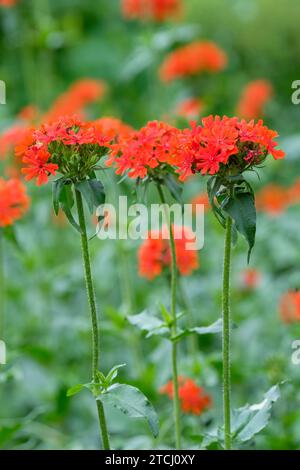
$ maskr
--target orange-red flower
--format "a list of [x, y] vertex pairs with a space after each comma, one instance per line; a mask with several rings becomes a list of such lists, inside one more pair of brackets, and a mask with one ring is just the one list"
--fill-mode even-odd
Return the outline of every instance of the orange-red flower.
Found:
[[181, 11], [181, 0], [122, 0], [122, 12], [124, 17], [130, 19], [154, 20], [158, 22], [162, 22], [170, 17], [178, 16]]
[[115, 165], [117, 174], [123, 174], [127, 172], [130, 178], [144, 178], [150, 172], [161, 164], [173, 164], [173, 154], [176, 142], [176, 138], [179, 132], [177, 129], [165, 123], [156, 121], [152, 121], [140, 130], [120, 135], [116, 143], [111, 146], [112, 151], [106, 162], [107, 166]]
[[24, 185], [17, 179], [13, 179], [5, 180], [2, 178], [0, 178], [0, 227], [4, 227], [13, 224], [17, 220], [21, 218], [28, 209], [30, 200], [26, 193], [26, 189]]
[[39, 111], [37, 107], [34, 105], [30, 105], [23, 107], [19, 112], [17, 117], [23, 121], [31, 123], [37, 119], [39, 115]]
[[253, 81], [247, 84], [242, 92], [240, 100], [237, 106], [237, 114], [241, 117], [247, 119], [254, 119], [262, 117], [264, 112], [264, 108], [267, 102], [271, 99], [273, 92], [272, 86], [270, 82], [262, 79]]
[[204, 106], [202, 101], [200, 99], [196, 98], [189, 98], [180, 102], [177, 106], [175, 110], [175, 114], [180, 117], [182, 117], [189, 120], [198, 118], [202, 111]]
[[196, 41], [180, 48], [170, 53], [165, 59], [160, 68], [159, 73], [161, 80], [165, 82], [192, 75], [196, 75], [205, 72], [214, 73], [223, 70], [227, 63], [227, 57], [224, 51], [212, 41]]
[[260, 211], [266, 212], [271, 215], [275, 216], [279, 215], [286, 210], [289, 205], [291, 201], [288, 195], [288, 191], [287, 189], [275, 184], [269, 184], [263, 188], [257, 193], [256, 202], [257, 209]]
[[196, 195], [191, 201], [193, 214], [197, 212], [197, 205], [202, 205], [204, 206], [204, 210], [205, 212], [209, 210], [210, 206], [209, 200], [208, 196], [206, 192]]
[[[212, 401], [211, 396], [206, 393], [203, 388], [198, 386], [193, 380], [189, 378], [179, 377], [179, 398], [181, 405], [182, 411], [185, 413], [191, 413], [196, 415], [200, 415], [204, 411], [212, 405]], [[173, 383], [174, 382], [170, 381], [162, 387], [161, 386], [160, 393], [165, 394], [172, 400], [174, 396], [174, 392]]]
[[4, 159], [15, 152], [15, 147], [24, 139], [28, 132], [28, 126], [21, 124], [16, 124], [11, 127], [5, 130], [0, 136], [0, 159]]
[[125, 136], [132, 132], [134, 129], [130, 126], [126, 124], [121, 120], [117, 118], [113, 117], [103, 117], [96, 120], [92, 123], [98, 130], [109, 137], [113, 140], [120, 136]]
[[11, 7], [16, 5], [18, 0], [0, 0], [0, 6], [9, 7]]
[[59, 119], [60, 117], [75, 114], [82, 115], [85, 107], [89, 104], [101, 99], [105, 92], [106, 86], [104, 82], [100, 80], [91, 79], [87, 78], [88, 79], [82, 79], [74, 82], [66, 92], [59, 96], [50, 109], [42, 119], [43, 122], [50, 122]]
[[206, 174], [215, 175], [221, 170], [228, 171], [234, 170], [235, 173], [240, 173], [246, 169], [262, 163], [268, 154], [271, 154], [275, 159], [284, 158], [284, 152], [276, 148], [278, 144], [275, 139], [279, 134], [263, 125], [262, 119], [256, 123], [253, 121], [248, 122], [235, 118], [212, 116], [212, 115], [202, 119], [202, 125], [197, 126], [194, 122], [191, 129], [185, 129], [180, 136], [180, 146], [176, 150], [177, 160], [179, 161], [178, 168], [180, 175], [180, 179], [183, 180], [188, 176], [198, 172], [204, 175]]
[[243, 286], [248, 289], [253, 289], [257, 287], [258, 286], [261, 279], [261, 273], [255, 269], [251, 268], [247, 268], [242, 271], [240, 277], [241, 275], [241, 281]]
[[300, 291], [291, 291], [293, 290], [287, 292], [281, 297], [279, 306], [280, 314], [281, 318], [284, 323], [292, 323], [300, 321]]
[[[161, 230], [153, 231], [149, 231], [147, 239], [145, 239], [140, 247], [138, 254], [139, 268], [139, 274], [147, 279], [152, 280], [163, 272], [164, 269], [169, 269], [171, 265], [171, 255], [170, 244], [168, 238], [168, 230], [165, 225]], [[176, 258], [176, 262], [179, 272], [183, 275], [189, 275], [199, 266], [197, 252], [196, 250], [187, 249], [187, 243], [195, 242], [195, 237], [188, 227], [173, 226], [173, 231], [175, 240]]]
[[110, 144], [110, 138], [103, 134], [93, 123], [83, 122], [75, 116], [62, 118], [50, 124], [44, 124], [39, 128], [33, 131], [31, 135], [28, 139], [28, 147], [18, 148], [19, 153], [23, 152], [22, 160], [25, 165], [22, 171], [26, 176], [26, 180], [37, 179], [37, 185], [41, 185], [47, 183], [49, 175], [55, 175], [57, 170], [72, 179], [81, 177], [84, 179], [107, 150]]

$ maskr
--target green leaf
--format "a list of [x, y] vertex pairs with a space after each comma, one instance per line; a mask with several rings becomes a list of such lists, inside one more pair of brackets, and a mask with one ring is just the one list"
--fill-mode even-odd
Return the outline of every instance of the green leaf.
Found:
[[105, 379], [105, 381], [109, 386], [113, 381], [116, 377], [117, 377], [119, 369], [124, 367], [127, 365], [124, 363], [122, 364], [116, 365], [113, 367], [111, 369], [108, 373]]
[[220, 208], [216, 205], [215, 200], [220, 189], [222, 185], [222, 179], [217, 176], [213, 176], [208, 180], [207, 185], [207, 190], [210, 203], [215, 216], [220, 223], [224, 228], [225, 224], [225, 219], [223, 214]]
[[183, 187], [174, 176], [168, 173], [169, 174], [166, 174], [164, 178], [164, 182], [170, 193], [176, 201], [183, 205], [182, 195], [183, 191]]
[[85, 180], [79, 183], [76, 183], [75, 187], [82, 195], [87, 204], [89, 210], [91, 214], [93, 213], [94, 203], [94, 195], [90, 185], [89, 184], [88, 180]]
[[222, 332], [222, 328], [223, 322], [221, 318], [217, 320], [217, 321], [210, 325], [205, 327], [196, 327], [188, 329], [183, 330], [177, 334], [178, 335], [172, 337], [173, 342], [174, 341], [178, 341], [185, 337], [195, 333], [200, 335], [211, 334], [217, 334]]
[[252, 405], [247, 405], [234, 411], [233, 415], [232, 432], [235, 437], [235, 439], [241, 442], [245, 442], [251, 439], [256, 434], [266, 427], [270, 418], [272, 405], [280, 398], [280, 390], [278, 385], [274, 385], [264, 396], [264, 398], [260, 403]]
[[74, 201], [72, 189], [71, 185], [67, 185], [65, 184], [60, 192], [60, 196], [59, 200], [61, 207], [67, 218], [71, 224], [75, 229], [77, 231], [78, 231], [81, 235], [82, 231], [79, 225], [75, 220], [71, 211], [72, 208], [74, 204]]
[[234, 220], [236, 228], [245, 238], [247, 240], [249, 248], [248, 253], [248, 264], [252, 249], [255, 243], [256, 225], [256, 213], [254, 197], [252, 193], [248, 192], [236, 193], [233, 197], [232, 197], [227, 200], [223, 207], [224, 211]]
[[106, 197], [104, 187], [101, 181], [100, 181], [96, 179], [90, 179], [89, 178], [88, 183], [91, 189], [93, 196], [94, 206], [97, 207], [104, 203], [105, 203], [105, 199]]
[[105, 393], [100, 394], [96, 399], [101, 401], [105, 406], [109, 405], [121, 411], [122, 413], [131, 418], [139, 418], [145, 420], [148, 424], [154, 436], [157, 437], [159, 429], [158, 417], [153, 407], [147, 398], [138, 388], [125, 384], [115, 384]]
[[162, 315], [163, 318], [165, 323], [170, 326], [173, 324], [173, 319], [171, 314], [170, 313], [162, 303], [160, 306], [160, 307]]
[[84, 384], [77, 384], [73, 386], [67, 390], [67, 397], [70, 397], [78, 393], [85, 387]]
[[149, 337], [155, 334], [160, 335], [164, 335], [168, 333], [168, 329], [163, 321], [153, 315], [149, 314], [147, 310], [146, 310], [141, 313], [136, 315], [132, 315], [127, 317], [128, 321], [133, 325], [138, 327], [140, 330], [148, 332], [147, 337]]
[[52, 187], [52, 194], [53, 206], [55, 214], [58, 215], [59, 210], [61, 193], [65, 183], [65, 178], [61, 178], [53, 182]]

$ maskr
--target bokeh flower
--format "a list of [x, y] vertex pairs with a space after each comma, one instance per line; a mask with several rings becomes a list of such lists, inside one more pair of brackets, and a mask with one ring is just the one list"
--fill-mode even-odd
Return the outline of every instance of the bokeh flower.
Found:
[[270, 82], [262, 79], [253, 81], [247, 84], [243, 90], [239, 101], [237, 107], [237, 115], [242, 118], [247, 119], [254, 119], [262, 117], [264, 113], [264, 108], [267, 103], [271, 98], [273, 94], [273, 88]]
[[179, 102], [175, 109], [175, 115], [186, 119], [189, 120], [197, 119], [200, 115], [201, 114], [204, 107], [203, 103], [200, 99], [196, 98], [188, 98], [184, 100], [180, 102]]
[[181, 0], [122, 0], [122, 12], [124, 17], [128, 19], [155, 20], [153, 21], [161, 22], [175, 16], [179, 15], [181, 11]]
[[197, 212], [197, 205], [203, 205], [204, 207], [204, 211], [206, 212], [209, 210], [210, 206], [209, 200], [208, 196], [206, 192], [202, 192], [204, 193], [201, 193], [192, 198], [193, 199], [189, 202], [192, 206], [192, 212], [195, 213]]
[[42, 122], [51, 122], [65, 116], [76, 114], [83, 117], [84, 108], [88, 105], [101, 99], [106, 91], [106, 84], [101, 80], [85, 78], [77, 81], [72, 84], [69, 89], [57, 98], [47, 113], [42, 118]]
[[11, 225], [17, 220], [21, 218], [25, 214], [28, 209], [30, 200], [26, 192], [26, 188], [20, 180], [16, 179], [10, 179], [6, 180], [0, 177], [0, 227], [3, 227]]
[[179, 48], [167, 55], [160, 68], [159, 75], [162, 81], [167, 82], [177, 79], [199, 74], [206, 72], [215, 73], [224, 69], [227, 63], [227, 57], [224, 51], [212, 41], [196, 41]]
[[[201, 414], [208, 408], [212, 406], [212, 400], [211, 396], [207, 394], [203, 388], [198, 386], [195, 381], [189, 378], [185, 378], [180, 376], [179, 379], [179, 397], [182, 411], [185, 413], [189, 413], [197, 415]], [[173, 387], [173, 383], [174, 382], [170, 381], [160, 389], [160, 393], [166, 395], [172, 400], [174, 395]]]
[[268, 184], [257, 193], [256, 204], [257, 210], [268, 213], [268, 214], [273, 216], [277, 216], [283, 213], [287, 208], [291, 202], [291, 201], [288, 195], [288, 190], [281, 186], [274, 184]]
[[[150, 280], [151, 280], [160, 275], [165, 268], [170, 269], [171, 265], [171, 252], [169, 240], [169, 231], [165, 225], [161, 230], [153, 231], [155, 230], [150, 231], [147, 238], [143, 242], [139, 249], [138, 254], [139, 272], [140, 276], [145, 277]], [[196, 239], [189, 227], [183, 227], [174, 225], [173, 228], [173, 232], [175, 241], [176, 259], [177, 267], [181, 275], [190, 275], [199, 265], [198, 258], [196, 250], [187, 249], [187, 243], [191, 243]]]
[[16, 5], [18, 0], [0, 0], [0, 8], [1, 6], [6, 7], [11, 7]]
[[256, 288], [259, 284], [261, 279], [261, 273], [257, 270], [252, 268], [249, 268], [245, 269], [240, 273], [241, 285], [247, 289], [252, 289]]
[[111, 137], [112, 140], [120, 136], [120, 137], [125, 136], [134, 131], [132, 127], [126, 124], [121, 120], [117, 118], [113, 117], [103, 117], [98, 119], [93, 122], [94, 125], [99, 131], [108, 136]]
[[295, 291], [291, 290], [282, 295], [279, 305], [280, 317], [284, 323], [292, 323], [300, 321], [300, 291]]

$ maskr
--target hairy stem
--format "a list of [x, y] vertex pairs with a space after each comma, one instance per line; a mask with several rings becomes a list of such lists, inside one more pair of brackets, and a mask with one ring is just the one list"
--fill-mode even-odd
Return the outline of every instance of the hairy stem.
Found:
[[[169, 215], [166, 210], [165, 216], [169, 231], [170, 239], [171, 257], [172, 261], [171, 266], [171, 310], [172, 320], [171, 333], [172, 337], [176, 336], [177, 332], [176, 300], [177, 282], [177, 275], [176, 252], [174, 237], [171, 221]], [[173, 383], [174, 397], [173, 402], [174, 410], [175, 432], [176, 449], [181, 449], [180, 411], [179, 393], [178, 378], [177, 351], [177, 342], [172, 341], [172, 363]], [[165, 206], [166, 203], [162, 187], [158, 182], [157, 187], [161, 203]]]
[[[94, 381], [97, 382], [97, 374], [99, 366], [99, 342], [98, 327], [97, 312], [93, 282], [91, 268], [86, 225], [82, 199], [81, 193], [79, 191], [75, 190], [78, 215], [79, 224], [81, 229], [81, 241], [83, 261], [85, 276], [87, 295], [89, 304], [92, 327], [92, 376]], [[97, 399], [97, 407], [103, 448], [106, 450], [110, 449], [109, 439], [106, 422], [103, 404]]]
[[228, 450], [231, 448], [231, 407], [230, 403], [231, 399], [230, 365], [230, 275], [231, 253], [231, 241], [232, 221], [231, 217], [228, 217], [226, 223], [226, 229], [224, 253], [223, 278], [223, 296], [222, 300], [223, 318], [223, 395], [224, 429], [224, 433], [225, 449]]

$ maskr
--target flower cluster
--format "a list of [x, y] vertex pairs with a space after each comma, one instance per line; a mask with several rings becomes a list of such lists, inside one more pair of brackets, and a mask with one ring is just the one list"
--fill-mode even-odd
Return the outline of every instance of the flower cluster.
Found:
[[103, 81], [99, 80], [90, 79], [82, 79], [74, 82], [66, 92], [59, 96], [47, 113], [43, 116], [42, 121], [45, 122], [51, 122], [60, 118], [61, 117], [76, 114], [82, 116], [85, 107], [89, 104], [101, 99], [105, 92], [106, 86]]
[[237, 108], [237, 114], [241, 117], [247, 119], [254, 119], [262, 117], [266, 103], [271, 99], [273, 92], [272, 85], [266, 80], [256, 80], [247, 84], [243, 91], [239, 102]]
[[13, 224], [17, 219], [21, 218], [28, 208], [30, 200], [26, 193], [26, 189], [24, 185], [17, 179], [13, 179], [5, 180], [2, 178], [0, 178], [0, 227], [4, 227]]
[[[139, 274], [144, 277], [151, 280], [160, 275], [163, 271], [166, 268], [170, 269], [171, 263], [171, 253], [169, 241], [169, 231], [165, 225], [161, 230], [149, 232], [147, 239], [143, 243], [140, 247], [138, 254], [139, 268]], [[188, 227], [181, 226], [173, 226], [173, 231], [175, 242], [176, 258], [176, 262], [179, 272], [183, 275], [189, 275], [199, 266], [197, 252], [196, 250], [187, 250], [187, 243], [195, 242], [195, 237]]]
[[292, 323], [300, 321], [300, 291], [292, 291], [292, 290], [285, 293], [282, 297], [280, 301], [280, 307], [279, 305], [281, 319], [285, 323]]
[[117, 118], [113, 117], [103, 117], [93, 122], [94, 126], [101, 132], [113, 140], [120, 136], [121, 137], [125, 136], [132, 132], [133, 132], [133, 128], [125, 123], [121, 120]]
[[177, 49], [168, 55], [165, 59], [160, 68], [159, 74], [162, 81], [167, 82], [188, 76], [200, 74], [206, 72], [214, 73], [223, 70], [227, 63], [227, 56], [214, 42], [208, 41], [197, 41]]
[[40, 185], [47, 183], [49, 175], [55, 175], [57, 171], [71, 180], [75, 181], [79, 181], [88, 176], [100, 159], [107, 151], [110, 144], [110, 139], [99, 130], [93, 123], [87, 122], [83, 122], [76, 117], [68, 117], [59, 119], [51, 124], [44, 124], [27, 137], [27, 142], [18, 149], [19, 153], [23, 153], [22, 160], [26, 166], [21, 170], [26, 176], [26, 180], [37, 179], [37, 184]]
[[253, 122], [255, 121], [246, 122], [235, 117], [231, 118], [226, 116], [222, 117], [216, 116], [209, 116], [201, 120], [203, 125], [192, 124], [192, 129], [186, 129], [181, 133], [180, 140], [180, 161], [178, 170], [181, 180], [200, 171], [202, 175], [214, 175], [220, 173], [226, 175], [236, 175], [241, 173], [245, 170], [262, 163], [269, 153], [276, 159], [283, 158], [285, 154], [283, 151], [276, 149], [278, 143], [274, 140], [278, 135], [276, 132], [263, 125], [263, 121]]
[[[203, 388], [198, 386], [191, 378], [186, 378], [179, 376], [179, 397], [181, 405], [182, 411], [185, 413], [191, 413], [197, 415], [199, 415], [213, 404], [210, 395], [206, 394]], [[174, 395], [173, 382], [171, 381], [161, 387], [160, 392], [162, 394], [166, 394], [172, 400]]]
[[152, 121], [140, 130], [127, 133], [120, 135], [116, 142], [111, 147], [111, 152], [109, 157], [106, 162], [107, 166], [116, 165], [116, 174], [123, 174], [127, 172], [130, 178], [144, 178], [148, 175], [153, 174], [153, 170], [162, 165], [172, 165], [176, 162], [173, 157], [173, 152], [176, 147], [177, 138], [179, 131], [175, 128], [162, 122]]
[[132, 19], [153, 20], [159, 22], [161, 22], [167, 19], [171, 16], [173, 17], [179, 15], [181, 10], [181, 0], [122, 0], [122, 10], [124, 18]]

